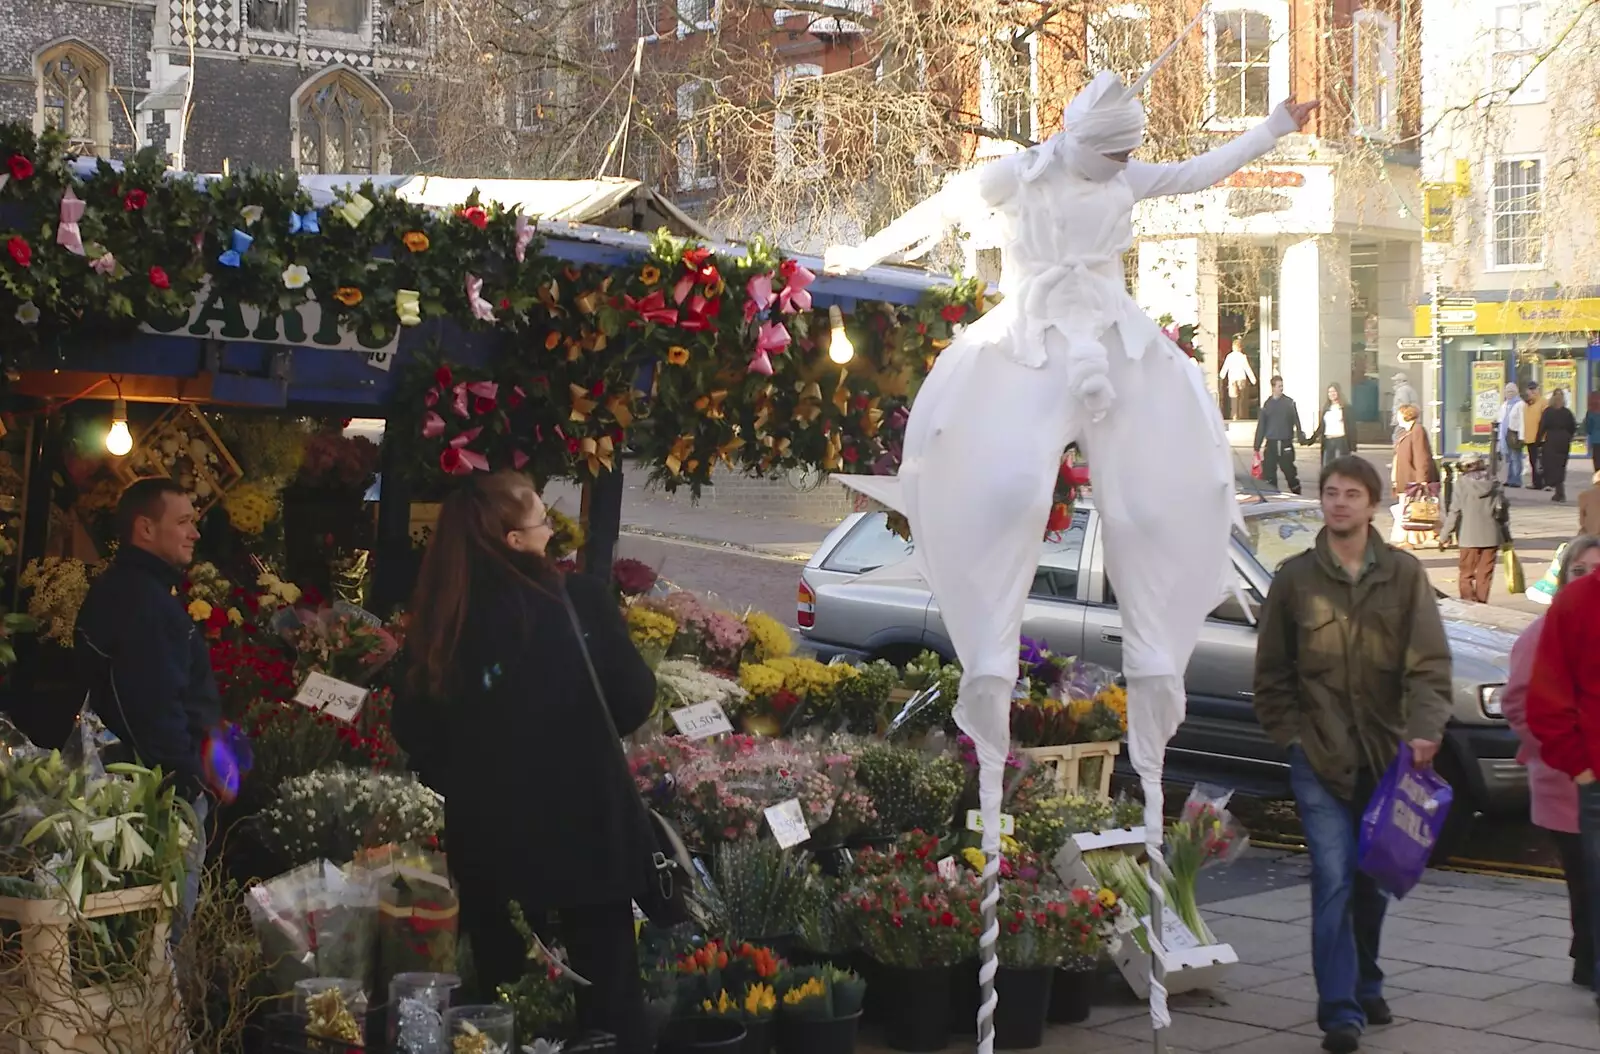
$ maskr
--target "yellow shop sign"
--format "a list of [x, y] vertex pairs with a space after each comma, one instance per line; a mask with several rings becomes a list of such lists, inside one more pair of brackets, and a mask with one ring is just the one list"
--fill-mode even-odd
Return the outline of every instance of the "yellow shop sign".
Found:
[[[1474, 329], [1477, 334], [1576, 333], [1600, 331], [1600, 298], [1554, 300], [1479, 301], [1474, 309], [1475, 321]], [[1430, 305], [1419, 305], [1414, 310], [1414, 333], [1418, 336], [1429, 336], [1432, 332], [1432, 309]]]

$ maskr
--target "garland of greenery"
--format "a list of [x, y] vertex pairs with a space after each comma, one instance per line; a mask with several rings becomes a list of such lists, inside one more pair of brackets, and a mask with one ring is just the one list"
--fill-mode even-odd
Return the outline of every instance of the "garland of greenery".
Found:
[[914, 308], [863, 300], [847, 322], [856, 357], [844, 368], [828, 361], [827, 315], [814, 309], [808, 287], [817, 277], [758, 238], [734, 258], [662, 233], [642, 264], [613, 268], [569, 265], [546, 255], [527, 221], [473, 196], [455, 209], [427, 209], [366, 183], [318, 211], [294, 174], [250, 172], [201, 182], [170, 176], [156, 151], [142, 151], [120, 173], [103, 160], [89, 179], [71, 173], [60, 133], [0, 123], [0, 349], [14, 361], [42, 351], [69, 365], [72, 347], [131, 336], [141, 323], [182, 319], [204, 283], [234, 302], [277, 314], [313, 300], [366, 343], [381, 347], [402, 328], [435, 319], [501, 337], [487, 365], [464, 366], [436, 348], [418, 357], [391, 405], [391, 418], [417, 438], [411, 477], [429, 487], [480, 470], [517, 466], [539, 478], [588, 478], [614, 468], [625, 445], [646, 461], [652, 478], [669, 489], [706, 486], [716, 465], [765, 475], [800, 468], [893, 472], [910, 397], [957, 325], [975, 320], [984, 308], [979, 282], [969, 280], [933, 290]]

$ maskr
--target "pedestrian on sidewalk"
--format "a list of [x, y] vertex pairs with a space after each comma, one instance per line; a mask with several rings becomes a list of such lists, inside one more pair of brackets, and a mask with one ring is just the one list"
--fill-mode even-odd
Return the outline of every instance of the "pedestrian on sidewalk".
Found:
[[1600, 534], [1600, 471], [1596, 471], [1592, 479], [1592, 485], [1580, 493], [1578, 501], [1579, 529], [1582, 534]]
[[1398, 372], [1392, 376], [1393, 391], [1392, 408], [1392, 440], [1398, 439], [1401, 431], [1401, 408], [1407, 405], [1420, 405], [1420, 398], [1415, 388], [1411, 385], [1409, 377], [1405, 372]]
[[1522, 463], [1524, 444], [1525, 405], [1516, 384], [1510, 382], [1503, 388], [1504, 400], [1497, 421], [1497, 449], [1506, 466], [1506, 487], [1517, 488], [1522, 487]]
[[1526, 723], [1543, 762], [1572, 778], [1577, 785], [1579, 849], [1590, 901], [1590, 938], [1600, 948], [1600, 912], [1594, 911], [1593, 893], [1600, 890], [1600, 788], [1595, 771], [1600, 765], [1600, 574], [1591, 573], [1570, 582], [1555, 595], [1539, 636], [1526, 700]]
[[1262, 461], [1263, 480], [1270, 487], [1276, 490], [1279, 468], [1283, 471], [1285, 482], [1289, 491], [1298, 495], [1302, 490], [1295, 459], [1295, 442], [1307, 443], [1295, 401], [1284, 393], [1283, 377], [1274, 375], [1270, 381], [1272, 393], [1260, 409], [1254, 443], [1255, 452], [1264, 454]]
[[[1420, 501], [1436, 496], [1431, 486], [1439, 482], [1439, 472], [1434, 460], [1426, 430], [1418, 426], [1420, 412], [1417, 406], [1409, 404], [1399, 408], [1400, 432], [1394, 444], [1394, 455], [1391, 467], [1391, 482], [1397, 514], [1390, 540], [1415, 549], [1424, 545], [1435, 532], [1403, 529], [1407, 508], [1412, 501]], [[1436, 499], [1432, 510], [1437, 511]]]
[[[1568, 889], [1573, 936], [1568, 952], [1573, 961], [1572, 983], [1586, 988], [1594, 985], [1595, 947], [1594, 909], [1589, 891], [1593, 887], [1586, 880], [1579, 835], [1578, 789], [1571, 777], [1543, 761], [1538, 744], [1527, 725], [1528, 692], [1545, 618], [1542, 614], [1521, 634], [1511, 650], [1507, 683], [1502, 694], [1502, 714], [1522, 742], [1517, 758], [1527, 769], [1530, 794], [1530, 819], [1534, 825], [1550, 833], [1558, 849]], [[1600, 537], [1581, 534], [1567, 544], [1557, 578], [1557, 595], [1574, 580], [1600, 569]]]
[[1526, 428], [1524, 432], [1532, 489], [1543, 490], [1550, 485], [1544, 470], [1544, 415], [1550, 404], [1549, 399], [1542, 391], [1537, 381], [1528, 383], [1525, 395], [1526, 408], [1524, 412]]
[[1346, 408], [1342, 400], [1342, 394], [1339, 384], [1330, 384], [1327, 390], [1327, 401], [1322, 410], [1317, 428], [1310, 438], [1304, 441], [1306, 445], [1321, 443], [1321, 464], [1325, 467], [1333, 461], [1352, 453], [1353, 449], [1351, 438], [1348, 433]]
[[1244, 419], [1250, 388], [1257, 384], [1257, 377], [1244, 350], [1243, 338], [1237, 336], [1232, 339], [1230, 352], [1225, 359], [1219, 372], [1219, 380], [1224, 386], [1229, 395], [1230, 419], [1236, 421]]
[[1481, 455], [1470, 453], [1460, 457], [1450, 509], [1440, 533], [1441, 544], [1454, 540], [1460, 549], [1458, 562], [1459, 596], [1467, 602], [1488, 603], [1499, 546], [1509, 539], [1509, 508], [1501, 484], [1493, 477]]
[[1566, 500], [1565, 483], [1572, 442], [1577, 432], [1577, 423], [1572, 412], [1566, 405], [1565, 391], [1558, 389], [1551, 394], [1548, 406], [1541, 417], [1539, 428], [1542, 441], [1543, 481], [1546, 488], [1554, 490], [1553, 501], [1560, 503]]
[[1254, 707], [1263, 730], [1289, 756], [1291, 784], [1312, 862], [1312, 954], [1324, 1051], [1347, 1054], [1358, 1049], [1365, 1025], [1392, 1022], [1378, 960], [1386, 897], [1357, 866], [1359, 822], [1383, 772], [1396, 756], [1401, 739], [1409, 741], [1417, 766], [1432, 764], [1451, 708], [1451, 656], [1433, 589], [1418, 559], [1387, 545], [1371, 524], [1386, 491], [1376, 470], [1367, 460], [1350, 454], [1325, 465], [1318, 485], [1325, 525], [1312, 548], [1287, 560], [1274, 576], [1262, 614], [1254, 686]]
[[1589, 393], [1584, 425], [1587, 445], [1596, 472], [1600, 474], [1600, 391]]

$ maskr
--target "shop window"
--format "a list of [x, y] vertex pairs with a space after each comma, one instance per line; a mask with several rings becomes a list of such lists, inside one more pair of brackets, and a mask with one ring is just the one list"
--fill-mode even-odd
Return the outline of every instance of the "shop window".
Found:
[[1034, 37], [1018, 38], [1009, 36], [992, 39], [980, 60], [981, 118], [985, 126], [1010, 141], [1031, 141], [1034, 133]]
[[1141, 76], [1152, 60], [1152, 48], [1149, 11], [1145, 7], [1123, 3], [1095, 13], [1088, 20], [1088, 67], [1097, 70], [1112, 70], [1130, 82]]
[[679, 86], [676, 99], [679, 130], [676, 146], [678, 188], [685, 191], [711, 188], [717, 184], [716, 158], [712, 148], [706, 111], [712, 99], [711, 85], [703, 80]]
[[1542, 191], [1543, 165], [1541, 159], [1525, 157], [1501, 160], [1495, 163], [1492, 188], [1490, 264], [1498, 268], [1534, 268], [1542, 266], [1544, 261], [1544, 233], [1542, 227]]
[[775, 80], [775, 95], [778, 107], [774, 122], [775, 148], [775, 167], [778, 174], [805, 178], [816, 178], [823, 173], [825, 134], [824, 111], [820, 93], [822, 68], [815, 64], [796, 64], [779, 73]]
[[1287, 32], [1287, 6], [1275, 0], [1254, 0], [1248, 3], [1236, 1], [1215, 11], [1208, 26], [1208, 45], [1212, 77], [1212, 112], [1218, 123], [1226, 126], [1249, 125], [1269, 115], [1273, 105], [1288, 95], [1289, 54]]
[[40, 56], [37, 69], [37, 128], [57, 128], [67, 136], [72, 152], [84, 155], [103, 154], [109, 147], [110, 138], [109, 105], [109, 63], [96, 53], [77, 43], [66, 43], [52, 48]]
[[298, 93], [292, 115], [297, 146], [298, 170], [304, 173], [326, 173], [372, 174], [387, 172], [386, 139], [390, 117], [388, 103], [380, 93], [351, 71], [340, 69], [321, 76]]
[[1485, 101], [1505, 100], [1505, 93], [1510, 93], [1508, 101], [1519, 104], [1543, 102], [1545, 97], [1545, 76], [1540, 57], [1545, 45], [1545, 13], [1541, 2], [1508, 4], [1495, 7], [1492, 65], [1495, 91]]
[[1397, 32], [1393, 19], [1379, 11], [1359, 10], [1354, 15], [1352, 58], [1353, 116], [1356, 133], [1372, 138], [1387, 138], [1393, 134], [1396, 110], [1397, 74]]
[[306, 25], [309, 30], [354, 33], [361, 32], [364, 5], [364, 0], [304, 0], [306, 12]]

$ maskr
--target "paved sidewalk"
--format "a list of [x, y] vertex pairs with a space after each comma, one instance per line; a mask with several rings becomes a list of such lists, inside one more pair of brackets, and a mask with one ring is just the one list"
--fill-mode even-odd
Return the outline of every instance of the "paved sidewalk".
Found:
[[[1564, 885], [1432, 871], [1405, 900], [1390, 903], [1381, 960], [1395, 1023], [1367, 1030], [1362, 1049], [1390, 1054], [1575, 1054], [1600, 1051], [1600, 1016], [1591, 993], [1570, 984], [1569, 927]], [[1263, 873], [1243, 885], [1259, 887], [1243, 895], [1238, 887], [1225, 890], [1229, 898], [1205, 903], [1205, 882], [1228, 868], [1203, 874], [1202, 909], [1218, 938], [1231, 944], [1240, 959], [1214, 991], [1172, 996], [1173, 1027], [1166, 1033], [1168, 1054], [1314, 1054], [1321, 1049], [1310, 957], [1309, 858], [1254, 850], [1233, 867]], [[1148, 1012], [1115, 978], [1084, 1025], [1051, 1027], [1040, 1054], [1139, 1054], [1153, 1050]], [[875, 1032], [866, 1032], [865, 1054], [882, 1051]], [[968, 1049], [972, 1040], [959, 1036], [948, 1049]]]

